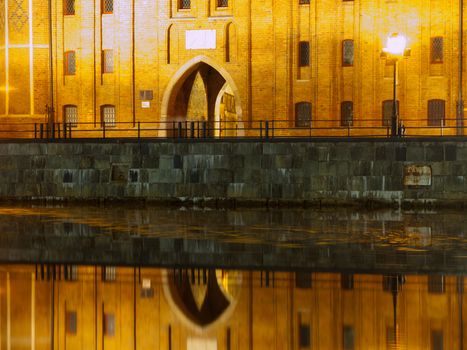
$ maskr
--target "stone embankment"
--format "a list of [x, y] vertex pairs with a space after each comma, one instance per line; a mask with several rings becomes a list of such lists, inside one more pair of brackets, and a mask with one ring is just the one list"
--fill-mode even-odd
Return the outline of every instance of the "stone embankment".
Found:
[[137, 200], [171, 202], [201, 202], [207, 205], [312, 205], [421, 206], [462, 206], [467, 203], [467, 140], [453, 138], [446, 139], [351, 140], [271, 140], [267, 141], [249, 140], [147, 140], [133, 141], [127, 140], [32, 142], [0, 143], [0, 197], [6, 200]]

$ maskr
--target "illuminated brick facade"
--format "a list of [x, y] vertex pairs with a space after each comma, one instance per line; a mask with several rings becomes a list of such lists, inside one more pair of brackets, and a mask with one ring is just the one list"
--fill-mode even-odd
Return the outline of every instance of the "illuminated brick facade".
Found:
[[[68, 119], [90, 123], [88, 128], [99, 128], [103, 119], [130, 124], [116, 127], [133, 127], [133, 122], [237, 120], [232, 126], [248, 126], [254, 119], [286, 120], [285, 126], [309, 126], [313, 126], [384, 125], [384, 113], [392, 110], [386, 101], [392, 100], [392, 67], [379, 55], [388, 35], [397, 31], [407, 36], [412, 55], [399, 63], [398, 92], [401, 119], [408, 125], [438, 126], [442, 123], [451, 126], [462, 123], [456, 109], [459, 96], [459, 0], [401, 1], [290, 0], [286, 1], [230, 0], [148, 0], [111, 1], [52, 0], [52, 67], [55, 121], [64, 122], [66, 106], [72, 111]], [[46, 104], [52, 104], [49, 63], [48, 4], [46, 0], [0, 0], [0, 73], [0, 114], [15, 120], [43, 121]], [[223, 92], [234, 97], [236, 116], [224, 114]]]

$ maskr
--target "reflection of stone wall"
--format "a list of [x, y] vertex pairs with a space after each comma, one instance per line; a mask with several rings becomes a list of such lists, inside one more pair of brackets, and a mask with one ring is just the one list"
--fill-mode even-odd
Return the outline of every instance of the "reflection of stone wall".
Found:
[[[182, 142], [96, 143], [6, 144], [0, 145], [0, 156], [3, 160], [0, 166], [0, 196], [16, 198], [63, 198], [72, 199], [107, 198], [143, 198], [157, 200], [189, 199], [196, 200], [225, 199], [235, 201], [254, 201], [264, 204], [268, 201], [287, 201], [299, 204], [321, 204], [341, 205], [361, 203], [377, 203], [385, 205], [418, 204], [422, 205], [467, 203], [467, 143], [444, 141], [427, 142], [417, 141], [397, 141], [351, 142], [347, 141], [325, 142], [255, 142], [251, 141], [223, 142]], [[409, 166], [431, 167], [430, 179], [421, 179], [417, 182], [407, 180]], [[110, 173], [123, 168], [124, 176], [117, 177]]]

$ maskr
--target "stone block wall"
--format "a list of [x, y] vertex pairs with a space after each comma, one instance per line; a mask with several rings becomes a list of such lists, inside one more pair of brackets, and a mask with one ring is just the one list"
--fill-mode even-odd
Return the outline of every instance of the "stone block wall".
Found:
[[467, 201], [467, 143], [453, 140], [406, 140], [306, 141], [274, 140], [266, 141], [248, 140], [228, 141], [220, 140], [138, 141], [97, 141], [89, 143], [73, 141], [42, 143], [34, 142], [0, 144], [0, 196], [4, 199], [44, 199], [67, 200], [136, 199], [163, 201], [185, 201], [238, 204], [246, 202], [259, 204], [334, 205], [364, 204], [369, 205], [464, 205]]

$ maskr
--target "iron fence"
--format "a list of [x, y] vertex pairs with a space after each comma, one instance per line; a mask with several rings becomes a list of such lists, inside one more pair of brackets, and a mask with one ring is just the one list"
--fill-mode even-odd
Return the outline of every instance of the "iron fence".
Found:
[[[343, 126], [341, 120], [321, 120], [313, 120], [310, 126], [296, 126], [292, 120], [259, 120], [242, 122], [234, 121], [226, 121], [214, 122], [202, 121], [132, 122], [116, 122], [111, 125], [81, 122], [73, 123], [6, 123], [0, 124], [0, 139], [81, 139], [98, 138], [102, 139], [111, 138], [259, 138], [263, 139], [280, 138], [321, 138], [332, 137], [387, 138], [391, 138], [391, 126], [381, 125], [381, 119], [348, 122]], [[457, 125], [457, 119], [445, 119], [435, 126], [428, 126], [426, 120], [413, 120], [405, 120], [398, 128], [398, 137], [437, 137], [463, 135], [467, 133], [466, 127], [462, 125]]]

